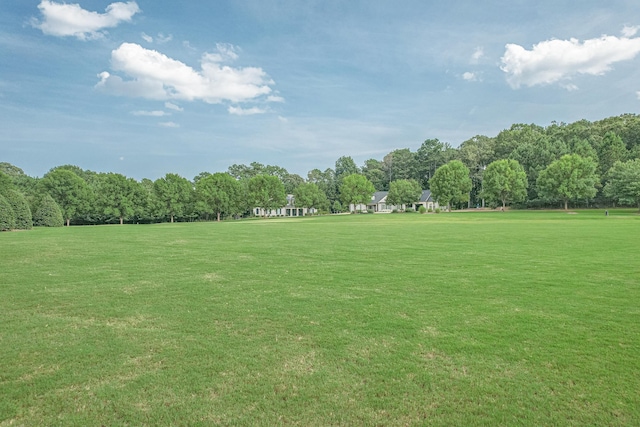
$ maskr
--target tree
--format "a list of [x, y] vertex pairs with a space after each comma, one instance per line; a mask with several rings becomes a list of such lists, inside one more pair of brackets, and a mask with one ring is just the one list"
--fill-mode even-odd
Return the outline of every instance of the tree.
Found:
[[607, 175], [608, 181], [604, 188], [604, 194], [609, 197], [623, 204], [631, 204], [636, 205], [640, 211], [640, 159], [635, 159], [624, 162], [617, 161], [610, 169]]
[[264, 175], [256, 175], [248, 181], [248, 188], [249, 198], [253, 203], [253, 205], [262, 209], [263, 209], [265, 218], [269, 210], [280, 208], [286, 204], [286, 196], [283, 183], [276, 176]]
[[66, 221], [66, 225], [69, 226], [71, 219], [76, 217], [88, 209], [91, 198], [91, 192], [87, 183], [75, 173], [66, 169], [53, 169], [44, 176], [41, 183], [44, 188], [53, 198], [59, 206]]
[[241, 205], [244, 198], [243, 190], [241, 184], [233, 177], [227, 173], [215, 173], [199, 180], [196, 186], [197, 209], [202, 212], [217, 215], [217, 221], [220, 221], [223, 214], [231, 215], [240, 213], [242, 210]]
[[376, 190], [381, 191], [388, 190], [389, 181], [386, 173], [383, 168], [383, 163], [375, 159], [367, 159], [362, 168], [362, 173], [374, 186]]
[[422, 193], [421, 185], [416, 180], [400, 179], [390, 183], [390, 188], [387, 197], [387, 204], [394, 205], [409, 205], [419, 201]]
[[98, 203], [104, 214], [110, 216], [118, 218], [121, 225], [124, 223], [125, 218], [128, 219], [134, 216], [140, 209], [139, 201], [143, 198], [143, 191], [138, 182], [131, 178], [127, 178], [121, 174], [111, 173], [107, 173], [100, 176], [98, 185], [99, 191]]
[[10, 204], [2, 194], [0, 194], [0, 231], [6, 231], [11, 230], [15, 228], [15, 214]]
[[296, 188], [294, 192], [294, 199], [296, 206], [304, 207], [307, 208], [328, 209], [329, 205], [327, 197], [317, 185], [313, 183], [303, 183]]
[[38, 204], [38, 207], [33, 216], [33, 221], [35, 226], [52, 227], [61, 227], [64, 225], [64, 221], [62, 213], [59, 207], [53, 198], [49, 194], [45, 194]]
[[[459, 159], [469, 168], [472, 182], [472, 188], [470, 201], [478, 201], [481, 196], [484, 173], [485, 169], [495, 157], [494, 148], [494, 139], [481, 135], [477, 135], [465, 141], [460, 146], [458, 150]], [[482, 198], [482, 208], [486, 203]]]
[[15, 228], [25, 230], [31, 229], [33, 224], [32, 217], [32, 213], [24, 196], [16, 190], [10, 190], [5, 192], [5, 198], [10, 205], [14, 213], [15, 219]]
[[338, 199], [336, 182], [335, 177], [335, 173], [332, 168], [328, 168], [323, 172], [318, 169], [314, 169], [308, 172], [307, 177], [307, 182], [317, 184], [320, 190], [325, 193], [330, 202], [334, 202]]
[[340, 190], [340, 196], [343, 204], [348, 206], [353, 203], [354, 209], [359, 204], [365, 204], [370, 201], [375, 189], [373, 185], [365, 176], [357, 174], [352, 174], [344, 177]]
[[447, 206], [449, 211], [451, 210], [451, 205], [455, 203], [460, 203], [468, 201], [469, 197], [469, 193], [472, 187], [472, 183], [469, 174], [469, 169], [461, 162], [457, 160], [453, 160], [438, 168], [430, 182], [432, 193], [439, 204]]
[[503, 209], [508, 203], [525, 201], [527, 194], [526, 188], [528, 184], [526, 174], [522, 166], [516, 160], [508, 159], [501, 159], [493, 162], [489, 164], [484, 174], [482, 197], [492, 201], [501, 202]]
[[418, 166], [415, 154], [411, 152], [408, 148], [395, 150], [385, 156], [382, 163], [383, 169], [386, 175], [388, 184], [392, 181], [403, 179], [413, 179], [418, 177]]
[[287, 173], [282, 179], [286, 194], [293, 194], [297, 187], [305, 182], [301, 176], [297, 174], [291, 174]]
[[602, 139], [596, 146], [596, 150], [598, 154], [599, 170], [600, 175], [604, 176], [616, 161], [623, 161], [627, 160], [628, 152], [625, 144], [621, 138], [615, 132], [607, 132]]
[[458, 152], [447, 143], [440, 142], [438, 139], [429, 139], [424, 141], [415, 154], [417, 166], [417, 177], [422, 188], [430, 188], [430, 180], [434, 175], [436, 170], [441, 166], [454, 159]]
[[11, 177], [11, 176], [0, 170], [0, 195], [4, 195], [8, 191], [15, 188], [14, 187], [13, 181]]
[[568, 201], [575, 199], [592, 199], [597, 193], [596, 187], [599, 178], [596, 173], [597, 164], [590, 158], [584, 158], [576, 154], [568, 154], [553, 162], [545, 169], [541, 172], [537, 180], [538, 191], [542, 198], [548, 201], [554, 201], [559, 200], [564, 203], [564, 209], [568, 210]]
[[176, 216], [181, 217], [185, 214], [187, 206], [191, 202], [193, 195], [193, 185], [186, 179], [177, 174], [172, 173], [168, 173], [162, 178], [158, 178], [154, 183], [154, 190], [158, 199], [162, 202], [163, 206], [164, 214], [170, 216], [170, 222], [173, 223]]

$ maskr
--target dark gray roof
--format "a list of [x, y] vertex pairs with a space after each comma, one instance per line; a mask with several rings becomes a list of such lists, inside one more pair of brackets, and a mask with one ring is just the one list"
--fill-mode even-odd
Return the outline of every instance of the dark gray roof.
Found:
[[382, 199], [388, 195], [388, 191], [378, 191], [373, 194], [371, 200], [366, 204], [371, 205], [378, 204]]
[[426, 202], [431, 201], [431, 191], [429, 190], [423, 190], [420, 198], [419, 202]]

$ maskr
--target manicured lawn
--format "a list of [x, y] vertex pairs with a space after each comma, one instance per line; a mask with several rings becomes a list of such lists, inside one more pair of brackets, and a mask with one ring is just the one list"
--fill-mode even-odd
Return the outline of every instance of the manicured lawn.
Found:
[[364, 215], [210, 223], [75, 227], [0, 234], [0, 425], [422, 425], [640, 425], [640, 217], [631, 211], [580, 211], [572, 216], [563, 212], [458, 213], [433, 215]]

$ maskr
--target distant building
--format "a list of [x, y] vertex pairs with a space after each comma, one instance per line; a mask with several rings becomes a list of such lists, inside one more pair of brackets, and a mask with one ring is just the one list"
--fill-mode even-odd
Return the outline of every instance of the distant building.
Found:
[[366, 205], [362, 204], [355, 205], [351, 203], [350, 208], [350, 212], [370, 210], [376, 213], [390, 213], [395, 210], [404, 210], [408, 208], [419, 209], [420, 206], [424, 206], [427, 210], [430, 209], [434, 210], [439, 207], [438, 203], [434, 201], [430, 190], [423, 190], [420, 199], [409, 205], [389, 205], [386, 200], [389, 192], [387, 191], [378, 191], [373, 194], [370, 201]]
[[265, 215], [265, 210], [256, 206], [253, 210], [253, 214], [257, 216], [278, 217], [294, 217], [305, 216], [309, 214], [316, 214], [318, 209], [312, 208], [300, 208], [295, 206], [295, 200], [293, 195], [289, 194], [287, 197], [287, 204], [280, 208], [275, 209], [267, 210]]

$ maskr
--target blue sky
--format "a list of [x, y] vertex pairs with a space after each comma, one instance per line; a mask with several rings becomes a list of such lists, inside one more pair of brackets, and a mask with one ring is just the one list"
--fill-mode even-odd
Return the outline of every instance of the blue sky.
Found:
[[155, 179], [170, 171], [191, 179], [200, 172], [225, 171], [230, 164], [256, 162], [278, 165], [304, 177], [310, 169], [332, 167], [339, 156], [350, 155], [360, 166], [367, 158], [380, 158], [397, 147], [416, 150], [425, 139], [438, 138], [455, 146], [477, 134], [493, 136], [513, 123], [534, 123], [545, 126], [555, 121], [595, 120], [624, 113], [637, 113], [640, 107], [640, 13], [637, 1], [587, 1], [378, 1], [218, 0], [214, 2], [149, 0], [122, 2], [79, 0], [71, 4], [52, 0], [7, 0], [0, 3], [0, 159], [22, 167], [28, 175], [41, 176], [56, 165], [72, 164], [99, 172], [118, 172], [137, 179]]

